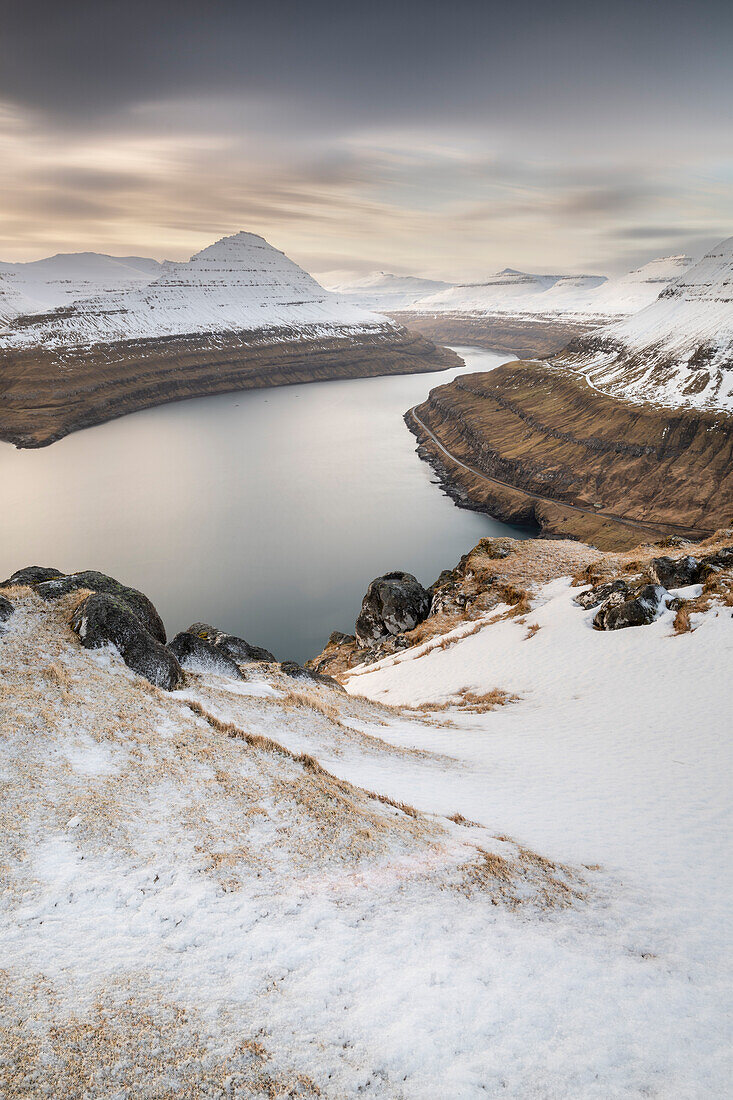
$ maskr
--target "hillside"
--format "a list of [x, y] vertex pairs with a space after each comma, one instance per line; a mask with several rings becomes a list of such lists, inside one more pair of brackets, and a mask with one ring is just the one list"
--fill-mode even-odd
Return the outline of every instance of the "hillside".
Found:
[[665, 285], [658, 297], [639, 312], [588, 337], [574, 342], [554, 361], [582, 372], [593, 386], [625, 399], [675, 407], [696, 407], [733, 411], [733, 237], [722, 242], [673, 282]]
[[572, 340], [586, 337], [610, 319], [636, 312], [653, 301], [664, 287], [686, 270], [692, 261], [683, 256], [657, 259], [626, 275], [609, 278], [593, 275], [537, 275], [506, 269], [485, 282], [453, 286], [436, 294], [421, 298], [413, 307], [392, 313], [396, 319], [431, 338], [445, 343], [483, 346], [523, 358], [546, 357], [561, 350]]
[[382, 312], [409, 308], [427, 296], [448, 288], [450, 284], [442, 281], [412, 276], [402, 276], [384, 272], [375, 272], [365, 277], [336, 284], [329, 288], [334, 292], [367, 310], [376, 310]]
[[[700, 546], [639, 548], [632, 555], [607, 555], [577, 543], [486, 539], [438, 581], [429, 615], [397, 651], [342, 676], [347, 690], [198, 622], [164, 648], [165, 629], [145, 596], [95, 572], [63, 577], [50, 568], [25, 570], [0, 584], [0, 764], [3, 774], [1, 961], [4, 989], [0, 1091], [9, 1096], [170, 1096], [380, 1098], [598, 1096], [598, 1065], [604, 1065], [602, 1095], [723, 1095], [727, 1073], [721, 1024], [730, 993], [725, 944], [727, 868], [720, 847], [729, 818], [726, 668], [731, 658], [731, 532]], [[649, 625], [609, 632], [593, 630], [593, 585], [621, 576], [631, 583], [665, 563], [667, 589]], [[135, 635], [94, 635], [112, 626], [111, 608]], [[163, 666], [176, 669], [171, 691], [151, 682]], [[679, 589], [675, 569], [702, 579]]]
[[95, 295], [113, 295], [137, 285], [146, 285], [160, 274], [162, 267], [156, 260], [140, 257], [113, 257], [102, 253], [81, 253], [59, 254], [45, 259], [23, 263], [0, 262], [0, 324], [6, 323], [21, 314], [46, 312]]
[[20, 317], [0, 331], [0, 390], [3, 400], [0, 437], [21, 446], [43, 446], [74, 430], [162, 402], [236, 389], [336, 378], [442, 369], [457, 357], [377, 314], [370, 313], [322, 289], [313, 278], [259, 236], [241, 232], [209, 246], [184, 264], [166, 264], [161, 275], [146, 285], [84, 299], [44, 314]]

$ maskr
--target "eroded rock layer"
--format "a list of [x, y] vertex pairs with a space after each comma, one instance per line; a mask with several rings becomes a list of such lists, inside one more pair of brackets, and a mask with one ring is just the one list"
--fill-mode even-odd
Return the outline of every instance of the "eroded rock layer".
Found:
[[463, 505], [490, 512], [509, 522], [537, 522], [546, 533], [572, 535], [608, 548], [635, 544], [645, 532], [703, 537], [728, 523], [733, 512], [733, 417], [701, 410], [670, 410], [625, 402], [594, 390], [585, 379], [544, 364], [513, 361], [488, 374], [465, 375], [430, 392], [429, 399], [407, 415], [408, 425], [421, 442], [421, 454], [436, 468], [447, 490]]
[[0, 438], [21, 447], [43, 447], [74, 431], [145, 408], [172, 401], [239, 390], [315, 381], [441, 370], [461, 362], [456, 354], [404, 329], [386, 325], [378, 331], [335, 335], [281, 332], [199, 334], [80, 347], [69, 350], [49, 348], [0, 349]]

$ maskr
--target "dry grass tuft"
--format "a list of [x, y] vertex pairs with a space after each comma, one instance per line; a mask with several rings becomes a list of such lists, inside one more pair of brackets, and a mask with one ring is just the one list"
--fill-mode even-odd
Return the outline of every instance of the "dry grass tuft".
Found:
[[447, 820], [459, 825], [467, 827], [481, 827], [479, 823], [473, 821], [467, 818], [459, 812], [457, 812], [447, 817]]
[[508, 858], [477, 847], [478, 857], [459, 868], [461, 876], [453, 888], [469, 897], [477, 892], [489, 893], [493, 905], [503, 904], [513, 909], [525, 906], [547, 909], [567, 908], [587, 897], [586, 885], [579, 875], [569, 867], [555, 863], [518, 844], [514, 858]]
[[526, 638], [527, 640], [535, 636], [535, 635], [541, 628], [540, 624], [536, 623], [533, 623], [528, 625]]
[[692, 630], [689, 608], [685, 603], [677, 610], [673, 625], [674, 631], [676, 635], [691, 632]]

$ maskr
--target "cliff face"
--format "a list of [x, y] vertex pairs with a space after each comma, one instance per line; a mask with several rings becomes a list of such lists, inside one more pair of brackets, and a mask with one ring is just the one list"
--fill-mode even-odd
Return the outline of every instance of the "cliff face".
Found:
[[31, 348], [13, 351], [0, 347], [0, 439], [20, 447], [45, 446], [72, 432], [142, 409], [167, 402], [238, 390], [326, 380], [441, 370], [460, 363], [458, 355], [394, 325], [373, 332], [324, 334], [301, 331], [235, 332], [138, 340], [74, 349], [73, 354], [60, 349]]
[[513, 522], [537, 521], [546, 532], [573, 535], [606, 547], [637, 544], [645, 535], [670, 533], [703, 536], [728, 523], [733, 512], [733, 418], [725, 414], [693, 410], [667, 410], [623, 402], [593, 390], [584, 379], [546, 365], [514, 362], [487, 374], [466, 375], [432, 391], [427, 401], [416, 408], [407, 423], [421, 441], [421, 452], [436, 468], [452, 493], [465, 505], [487, 511]]

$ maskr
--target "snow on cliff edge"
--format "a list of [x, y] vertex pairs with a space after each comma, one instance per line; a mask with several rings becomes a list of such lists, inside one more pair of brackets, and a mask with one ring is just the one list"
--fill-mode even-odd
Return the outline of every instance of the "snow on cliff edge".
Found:
[[664, 288], [655, 301], [639, 312], [572, 344], [555, 361], [582, 371], [593, 385], [623, 398], [669, 406], [696, 406], [733, 411], [733, 241], [733, 236], [720, 243], [676, 280]]
[[0, 335], [1, 347], [72, 347], [191, 334], [272, 329], [307, 330], [320, 334], [336, 330], [371, 331], [392, 327], [390, 322], [324, 290], [309, 274], [258, 235], [241, 232], [210, 245], [184, 263], [167, 263], [161, 275], [148, 285], [79, 301], [69, 307], [38, 318], [35, 323], [27, 319], [11, 325]]

